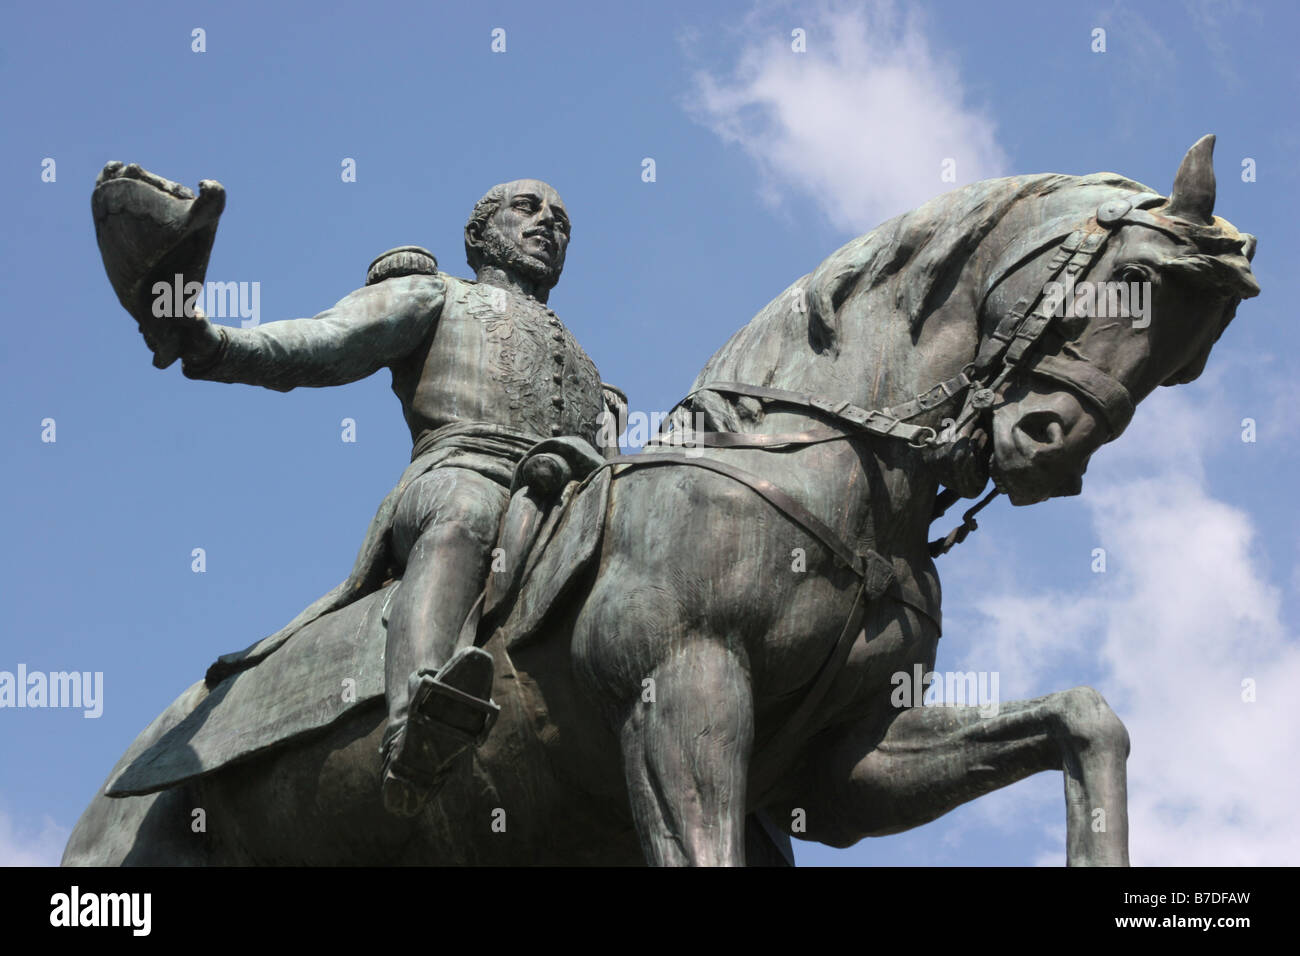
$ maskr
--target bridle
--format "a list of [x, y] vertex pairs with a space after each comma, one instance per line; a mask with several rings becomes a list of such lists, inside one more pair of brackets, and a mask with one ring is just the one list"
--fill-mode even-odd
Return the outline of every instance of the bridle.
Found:
[[[784, 389], [733, 382], [710, 382], [690, 392], [677, 407], [686, 406], [698, 393], [708, 391], [806, 408], [829, 420], [832, 426], [791, 433], [758, 435], [735, 432], [668, 432], [647, 443], [647, 452], [657, 447], [788, 448], [865, 435], [901, 440], [917, 450], [941, 446], [996, 403], [998, 391], [1018, 373], [1032, 373], [1060, 383], [1078, 392], [1098, 410], [1114, 439], [1127, 427], [1135, 407], [1126, 385], [1088, 359], [1058, 328], [1058, 305], [1046, 292], [1054, 281], [1070, 286], [1083, 281], [1101, 256], [1113, 232], [1125, 224], [1141, 225], [1180, 238], [1174, 222], [1146, 211], [1166, 199], [1151, 192], [1105, 202], [1086, 223], [1059, 238], [1060, 245], [1047, 264], [1043, 279], [1022, 296], [981, 344], [975, 358], [954, 375], [903, 403], [883, 409], [866, 410], [851, 403]], [[943, 555], [978, 527], [973, 516], [1000, 493], [996, 488], [963, 515], [962, 525], [930, 545], [931, 556]], [[944, 434], [910, 420], [966, 395], [961, 413]], [[1041, 347], [1051, 331], [1064, 339], [1061, 349], [1049, 354]], [[936, 517], [959, 497], [953, 492], [942, 493]], [[996, 280], [1002, 282], [1019, 269], [1019, 264]]]

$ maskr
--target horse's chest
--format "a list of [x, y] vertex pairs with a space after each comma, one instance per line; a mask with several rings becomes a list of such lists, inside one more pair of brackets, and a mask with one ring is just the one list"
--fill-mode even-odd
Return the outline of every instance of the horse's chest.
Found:
[[[888, 703], [890, 689], [902, 674], [911, 675], [919, 664], [926, 670], [932, 669], [940, 630], [930, 616], [886, 594], [869, 603], [860, 620], [853, 620], [851, 589], [835, 589], [824, 580], [788, 597], [775, 617], [773, 633], [784, 638], [767, 642], [763, 653], [764, 695], [773, 703], [775, 713], [791, 701], [802, 701], [810, 694], [822, 694], [817, 724], [822, 725], [840, 718], [847, 711], [858, 713], [871, 710], [882, 700]], [[921, 603], [913, 593], [912, 602]]]
[[863, 626], [850, 649], [839, 676], [828, 693], [822, 710], [824, 723], [835, 722], [847, 716], [862, 716], [879, 713], [900, 703], [910, 704], [911, 697], [904, 699], [894, 692], [901, 687], [910, 688], [918, 671], [922, 674], [930, 672], [935, 664], [939, 631], [934, 622], [916, 610], [889, 597], [878, 600], [869, 611]]

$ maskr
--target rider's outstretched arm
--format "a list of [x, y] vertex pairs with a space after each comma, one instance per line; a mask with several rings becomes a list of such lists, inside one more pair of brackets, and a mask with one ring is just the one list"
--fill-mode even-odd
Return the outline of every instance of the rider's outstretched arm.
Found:
[[183, 357], [183, 372], [189, 378], [256, 385], [284, 392], [299, 386], [320, 387], [344, 384], [362, 379], [410, 354], [424, 340], [438, 319], [444, 298], [445, 283], [435, 275], [414, 275], [390, 279], [359, 289], [315, 317], [277, 321], [247, 329], [212, 325], [201, 317], [189, 338], [192, 346]]

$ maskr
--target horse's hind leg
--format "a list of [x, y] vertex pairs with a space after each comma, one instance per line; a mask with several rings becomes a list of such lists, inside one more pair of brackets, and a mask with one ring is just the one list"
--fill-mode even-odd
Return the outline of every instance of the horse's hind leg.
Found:
[[933, 706], [901, 710], [883, 731], [864, 723], [852, 726], [814, 756], [809, 765], [814, 777], [804, 799], [808, 838], [845, 847], [866, 836], [894, 833], [929, 822], [957, 806], [1037, 772], [1063, 770], [1067, 810], [1067, 861], [1069, 865], [1128, 865], [1126, 766], [1130, 740], [1123, 725], [1095, 689], [1080, 687], [1041, 698], [1004, 704], [997, 716], [983, 716], [979, 707]]
[[631, 807], [646, 860], [653, 865], [744, 865], [746, 782], [753, 730], [752, 698], [748, 674], [735, 653], [718, 643], [698, 639], [675, 651], [648, 676], [653, 682], [635, 705], [621, 729], [621, 741]]

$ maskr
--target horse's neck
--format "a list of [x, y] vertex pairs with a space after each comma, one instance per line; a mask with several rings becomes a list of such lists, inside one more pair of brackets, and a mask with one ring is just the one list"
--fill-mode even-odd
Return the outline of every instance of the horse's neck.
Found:
[[[978, 339], [972, 305], [957, 300], [940, 307], [914, 338], [906, 317], [891, 309], [872, 308], [872, 295], [852, 295], [840, 305], [838, 350], [813, 350], [804, 313], [781, 305], [793, 297], [781, 296], [714, 356], [698, 383], [730, 381], [787, 389], [835, 402], [847, 401], [866, 409], [883, 409], [905, 402], [958, 372], [973, 357]], [[896, 439], [872, 438], [851, 442], [834, 442], [781, 456], [782, 462], [773, 472], [779, 484], [786, 469], [802, 485], [810, 506], [847, 539], [894, 554], [923, 556], [937, 479], [930, 475], [920, 453]], [[746, 429], [766, 434], [809, 428], [809, 413], [773, 405]], [[945, 407], [913, 420], [940, 430], [945, 416], [955, 417], [958, 409]]]
[[907, 317], [896, 310], [880, 308], [870, 294], [853, 294], [839, 307], [839, 336], [834, 348], [813, 349], [805, 311], [790, 305], [797, 297], [789, 292], [778, 297], [714, 356], [699, 377], [696, 387], [723, 381], [775, 387], [854, 404], [869, 409], [883, 409], [905, 402], [954, 374], [973, 357], [978, 336], [973, 303], [956, 297], [939, 308], [914, 336]]
[[[840, 349], [833, 363], [841, 369], [861, 368], [862, 376], [854, 402], [867, 410], [884, 410], [901, 405], [957, 374], [974, 356], [978, 346], [978, 327], [974, 304], [955, 292], [914, 334], [907, 317], [892, 309], [869, 311], [871, 296], [862, 296], [862, 304], [851, 297], [842, 306]], [[927, 538], [938, 478], [923, 454], [899, 439], [873, 438], [867, 443], [875, 471], [867, 517], [881, 550], [895, 554], [909, 554], [928, 561]], [[941, 433], [945, 421], [960, 413], [960, 399], [949, 404], [908, 420], [912, 424], [929, 426]]]

